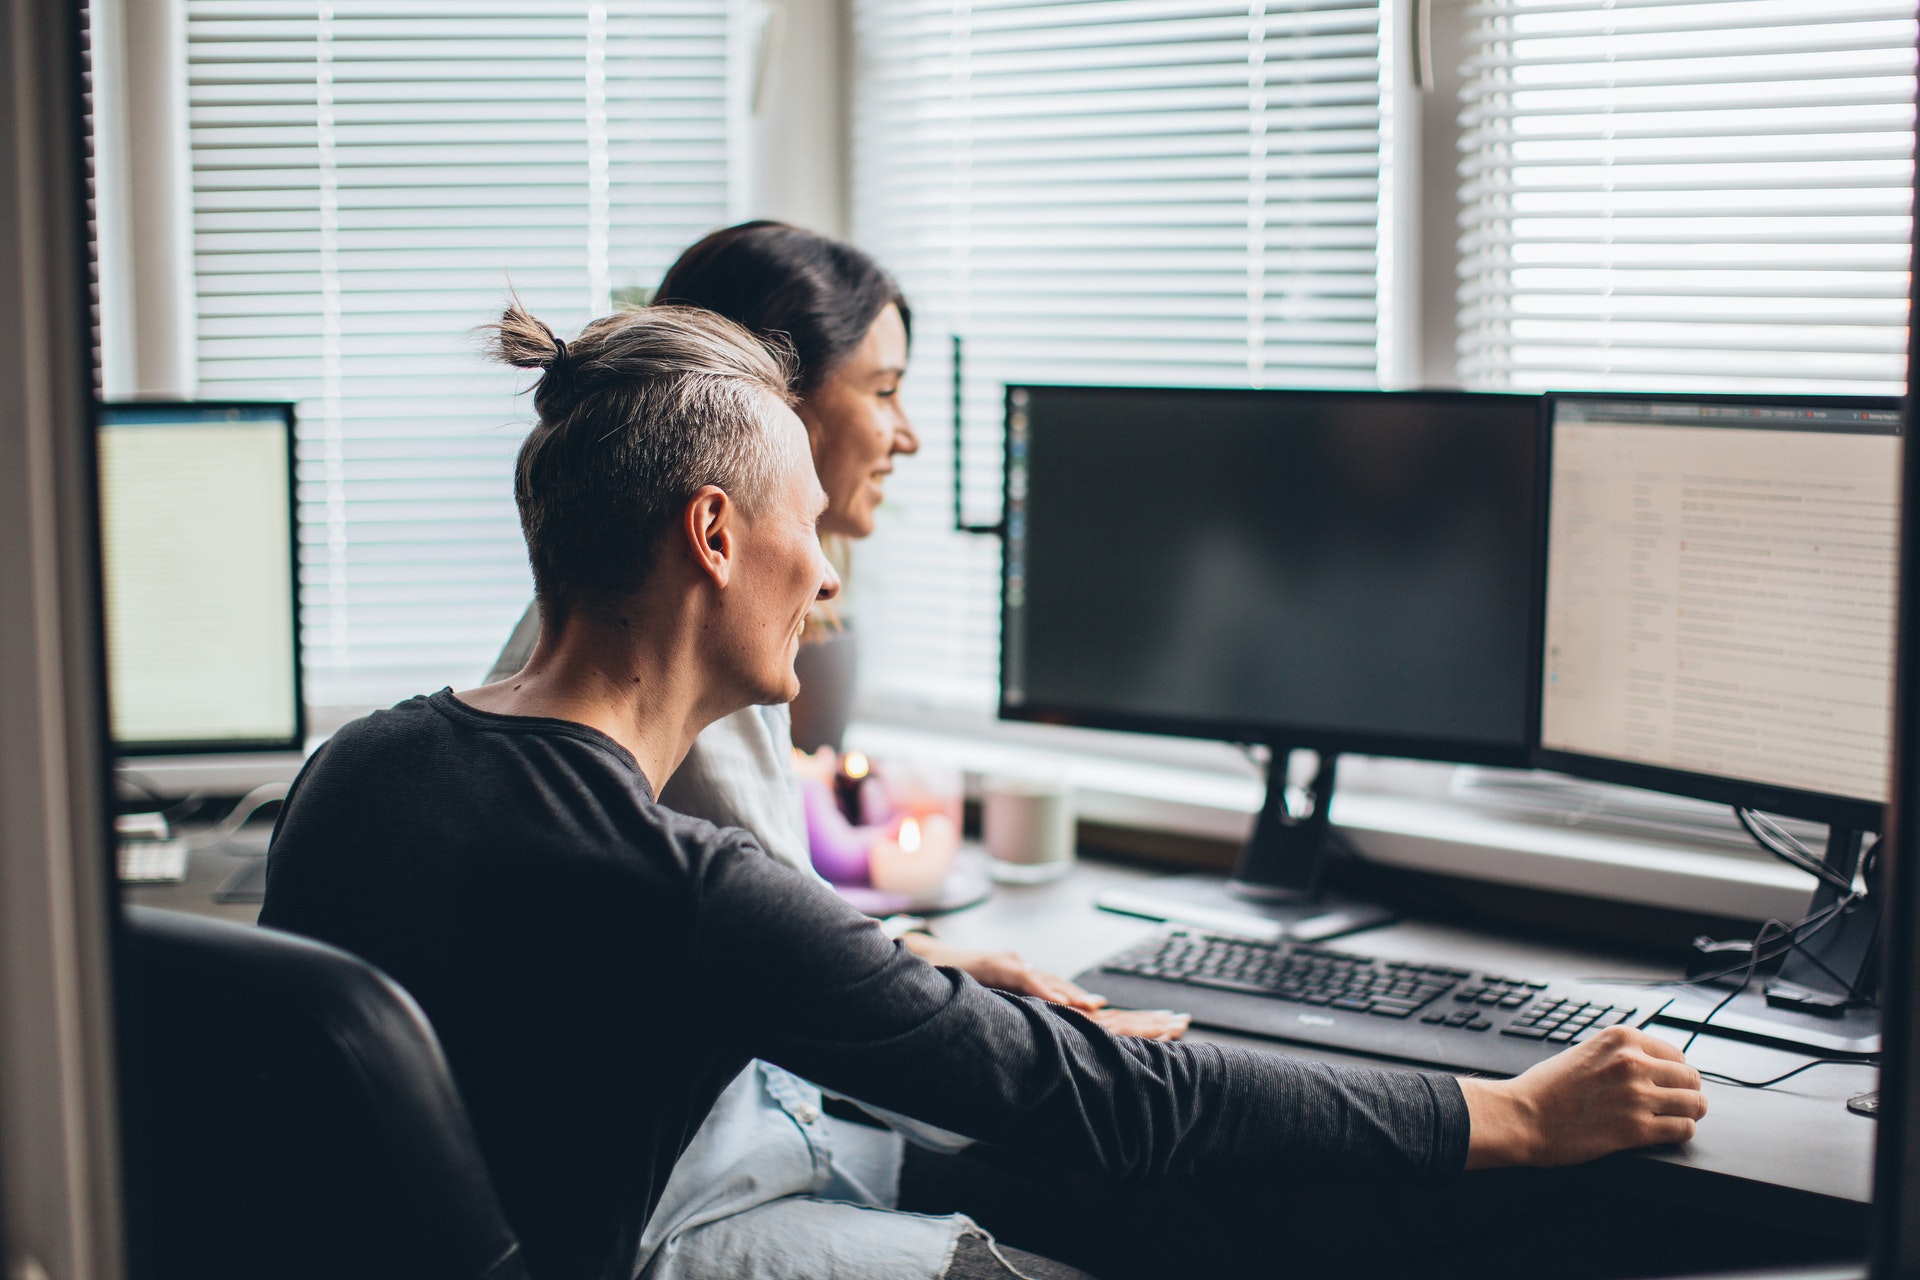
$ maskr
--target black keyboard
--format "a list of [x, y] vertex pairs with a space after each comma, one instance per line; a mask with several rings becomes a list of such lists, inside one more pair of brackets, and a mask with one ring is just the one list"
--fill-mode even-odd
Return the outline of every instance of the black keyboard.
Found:
[[1644, 993], [1606, 989], [1550, 989], [1548, 983], [1440, 964], [1389, 961], [1304, 945], [1264, 942], [1182, 928], [1166, 931], [1078, 976], [1076, 981], [1120, 1007], [1168, 1007], [1191, 1014], [1197, 1025], [1459, 1070], [1514, 1075], [1595, 1032], [1617, 1024], [1640, 1025], [1653, 1012]]

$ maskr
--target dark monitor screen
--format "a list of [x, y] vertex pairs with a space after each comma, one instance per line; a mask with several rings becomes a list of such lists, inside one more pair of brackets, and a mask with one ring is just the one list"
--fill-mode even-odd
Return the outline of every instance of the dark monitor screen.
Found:
[[1524, 761], [1532, 711], [1540, 427], [1537, 397], [1470, 394], [1046, 387], [1008, 389], [1007, 537], [1003, 587], [1003, 716], [1332, 749], [1504, 763]]
[[293, 407], [287, 403], [138, 403], [102, 405], [97, 439], [102, 558], [111, 722], [115, 747], [124, 755], [300, 749], [303, 745], [295, 519]]
[[1549, 402], [1551, 452], [1540, 739], [1542, 764], [1563, 771], [1803, 817], [1878, 827], [1890, 768], [1902, 420], [1896, 400], [1597, 396], [1554, 396]]

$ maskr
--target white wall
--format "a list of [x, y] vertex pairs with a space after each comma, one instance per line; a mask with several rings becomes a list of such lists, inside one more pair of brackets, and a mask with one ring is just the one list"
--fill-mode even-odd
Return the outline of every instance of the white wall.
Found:
[[847, 77], [851, 64], [849, 7], [844, 0], [765, 0], [752, 6], [747, 17], [748, 30], [759, 35], [747, 52], [749, 85], [745, 217], [785, 220], [825, 234], [844, 236], [847, 231], [848, 138]]

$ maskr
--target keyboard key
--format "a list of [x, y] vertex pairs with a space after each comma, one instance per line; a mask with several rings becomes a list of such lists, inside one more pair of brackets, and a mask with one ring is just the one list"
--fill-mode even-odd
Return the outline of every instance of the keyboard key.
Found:
[[1555, 1030], [1545, 1038], [1551, 1043], [1570, 1043], [1574, 1037], [1574, 1032], [1566, 1030]]
[[1238, 979], [1205, 975], [1195, 975], [1186, 979], [1187, 985], [1264, 996], [1271, 994], [1267, 988], [1259, 984]]
[[1364, 999], [1358, 999], [1350, 997], [1343, 997], [1332, 1001], [1330, 1007], [1338, 1009], [1363, 1012], [1368, 1010], [1371, 1006], [1370, 1002]]
[[1434, 1012], [1424, 1016], [1419, 1020], [1424, 1024], [1441, 1024], [1447, 1021], [1448, 1015], [1440, 1012]]
[[1501, 1034], [1518, 1038], [1533, 1040], [1541, 1040], [1547, 1038], [1549, 1033], [1543, 1029], [1536, 1027], [1524, 1027], [1515, 1025], [1503, 1029]]
[[1411, 1016], [1412, 1010], [1384, 1005], [1375, 1005], [1369, 1011], [1372, 1015], [1397, 1019], [1405, 1019]]

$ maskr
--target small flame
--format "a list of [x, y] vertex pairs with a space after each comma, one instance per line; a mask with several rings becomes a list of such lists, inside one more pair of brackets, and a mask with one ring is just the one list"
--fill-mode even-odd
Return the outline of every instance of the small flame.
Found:
[[854, 751], [846, 754], [843, 760], [843, 771], [848, 778], [857, 780], [866, 777], [870, 770], [870, 761], [862, 752]]
[[921, 846], [922, 835], [919, 823], [916, 819], [908, 818], [902, 822], [897, 842], [904, 853], [915, 853]]

